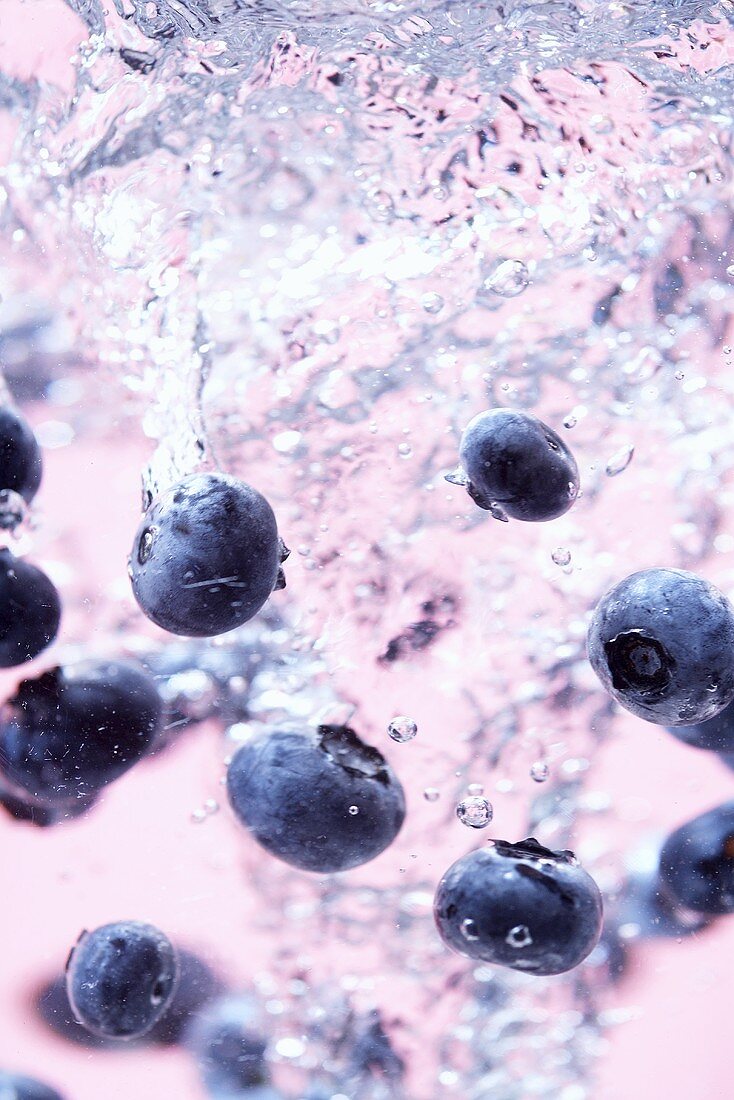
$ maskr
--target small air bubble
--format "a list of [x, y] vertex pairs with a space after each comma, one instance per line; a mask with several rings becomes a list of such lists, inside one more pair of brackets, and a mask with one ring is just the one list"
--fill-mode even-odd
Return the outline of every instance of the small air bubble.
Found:
[[479, 930], [476, 922], [470, 918], [467, 918], [462, 921], [460, 928], [462, 934], [466, 940], [472, 942], [479, 939]]
[[520, 949], [532, 945], [533, 941], [529, 928], [524, 925], [513, 926], [505, 938], [505, 942], [511, 947]]
[[522, 293], [529, 284], [529, 275], [527, 267], [521, 261], [509, 259], [499, 262], [482, 283], [477, 296], [486, 300], [494, 295], [505, 298], [512, 298]]
[[472, 783], [467, 786], [467, 791], [468, 795], [475, 797], [484, 795], [484, 785], [477, 783]]
[[674, 378], [678, 381], [682, 381], [685, 377], [685, 375], [683, 371], [679, 370], [677, 370], [674, 375]]
[[438, 294], [434, 292], [430, 292], [423, 295], [422, 300], [422, 306], [425, 311], [430, 314], [436, 314], [440, 312], [444, 305], [444, 299]]
[[728, 276], [734, 278], [734, 264], [730, 264], [726, 269], [726, 272]]
[[533, 780], [538, 783], [544, 782], [548, 779], [549, 773], [549, 767], [547, 763], [543, 761], [535, 761], [530, 768], [530, 775]]
[[611, 456], [606, 465], [605, 471], [607, 476], [612, 477], [616, 476], [622, 472], [629, 466], [634, 454], [634, 448], [631, 444], [621, 448]]
[[412, 740], [416, 735], [418, 731], [417, 723], [411, 718], [404, 716], [397, 716], [388, 724], [388, 733], [392, 740], [399, 743], [404, 743]]
[[577, 417], [572, 414], [570, 414], [563, 418], [563, 426], [568, 429], [575, 427], [578, 422]]
[[352, 816], [356, 816], [359, 812], [359, 808], [355, 805], [351, 805], [348, 809], [348, 813]]
[[410, 457], [412, 454], [412, 447], [407, 443], [403, 442], [398, 445], [398, 453], [404, 458]]
[[465, 826], [477, 829], [486, 827], [491, 821], [493, 817], [493, 809], [487, 798], [476, 796], [471, 796], [464, 799], [457, 805], [456, 810], [457, 817]]
[[426, 787], [423, 792], [423, 796], [425, 800], [432, 803], [437, 801], [440, 797], [440, 793], [438, 789], [434, 787]]
[[569, 550], [560, 546], [554, 550], [551, 555], [552, 560], [556, 565], [564, 567], [569, 565], [571, 561], [571, 554]]

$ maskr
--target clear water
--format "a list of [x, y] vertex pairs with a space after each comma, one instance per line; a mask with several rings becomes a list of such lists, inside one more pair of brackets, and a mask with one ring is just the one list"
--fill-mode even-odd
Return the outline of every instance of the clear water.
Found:
[[[407, 826], [390, 853], [356, 873], [317, 883], [251, 849], [226, 882], [268, 915], [246, 926], [260, 947], [237, 973], [264, 1001], [275, 1080], [291, 1096], [321, 1082], [325, 1096], [566, 1100], [591, 1097], [607, 994], [603, 964], [548, 982], [474, 966], [443, 949], [431, 925], [430, 900], [439, 874], [476, 839], [456, 818], [457, 802], [488, 795], [495, 813], [486, 834], [574, 847], [612, 899], [632, 849], [613, 834], [621, 790], [594, 791], [595, 759], [619, 726], [584, 657], [585, 617], [599, 594], [627, 571], [659, 564], [698, 569], [731, 594], [732, 356], [732, 47], [732, 5], [691, 2], [246, 3], [242, 0], [46, 0], [47, 24], [80, 43], [70, 64], [49, 45], [36, 69], [0, 39], [0, 145], [8, 157], [0, 179], [0, 351], [10, 389], [34, 411], [50, 465], [85, 440], [109, 460], [123, 435], [137, 439], [140, 462], [122, 472], [127, 503], [143, 489], [144, 499], [193, 469], [225, 469], [253, 484], [270, 498], [291, 554], [287, 588], [241, 633], [193, 650], [166, 639], [133, 610], [121, 552], [111, 582], [88, 608], [58, 507], [51, 532], [42, 512], [19, 534], [20, 549], [44, 548], [64, 581], [70, 610], [56, 659], [93, 646], [181, 661], [163, 680], [172, 702], [207, 722], [212, 775], [240, 739], [274, 720], [347, 720], [384, 751], [404, 781], [410, 802]], [[548, 525], [498, 524], [449, 482], [463, 425], [490, 404], [533, 409], [565, 436], [578, 457], [584, 494], [567, 517]], [[379, 1009], [407, 1066], [404, 1075], [349, 1078], [347, 1052], [355, 1021]], [[189, 823], [236, 832], [208, 781]], [[154, 764], [173, 784], [184, 760], [177, 745]], [[204, 857], [198, 840], [178, 851], [195, 882]], [[418, 725], [415, 741], [387, 736], [396, 715]], [[94, 845], [93, 815], [73, 825], [80, 849]], [[70, 1096], [86, 1096], [81, 1068], [65, 1083]], [[207, 947], [206, 916], [190, 921]], [[14, 20], [29, 6], [5, 0]]]

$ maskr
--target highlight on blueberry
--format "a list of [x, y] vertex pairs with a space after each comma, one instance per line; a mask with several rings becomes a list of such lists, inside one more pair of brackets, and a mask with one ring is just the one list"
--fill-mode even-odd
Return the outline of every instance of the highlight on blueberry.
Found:
[[406, 817], [403, 787], [380, 751], [366, 744], [347, 726], [322, 725], [315, 731], [277, 730], [260, 735], [240, 747], [231, 762], [227, 774], [227, 792], [234, 812], [256, 840], [273, 855], [302, 870], [325, 873], [347, 870], [372, 860], [394, 841]]
[[145, 1035], [164, 1014], [174, 993], [178, 974], [177, 958], [173, 946], [162, 932], [152, 925], [136, 921], [118, 921], [81, 934], [69, 957], [66, 972], [67, 991], [70, 1005], [78, 1021], [94, 1035], [118, 1039], [132, 1039]]
[[676, 727], [704, 722], [718, 715], [734, 698], [734, 610], [724, 595], [707, 581], [687, 571], [672, 569], [648, 569], [628, 576], [605, 594], [595, 609], [588, 631], [587, 646], [590, 663], [605, 688], [620, 705], [647, 721]]
[[659, 876], [672, 900], [695, 913], [718, 915], [734, 912], [734, 800], [704, 813], [676, 829], [666, 840], [660, 853]]
[[434, 900], [434, 916], [439, 933], [446, 944], [463, 955], [536, 975], [560, 974], [577, 966], [589, 955], [601, 935], [603, 912], [601, 895], [595, 882], [581, 867], [571, 852], [549, 850], [531, 838], [515, 844], [496, 839], [483, 848], [471, 852], [454, 863], [440, 881]]
[[5, 668], [19, 665], [36, 657], [54, 640], [60, 623], [61, 607], [59, 596], [54, 585], [44, 572], [27, 562], [15, 557], [9, 549], [0, 547], [0, 667]]
[[59, 1092], [35, 1079], [24, 1075], [12, 1074], [0, 1070], [0, 1100], [64, 1100]]
[[267, 500], [255, 489], [233, 477], [223, 474], [203, 473], [188, 476], [155, 499], [143, 517], [134, 540], [129, 566], [134, 595], [143, 612], [157, 625], [174, 634], [199, 637], [220, 635], [244, 624], [260, 610], [273, 591], [286, 585], [281, 565], [289, 553], [278, 534], [275, 516]]
[[7, 792], [27, 803], [64, 808], [93, 797], [100, 789], [123, 774], [146, 754], [156, 735], [161, 717], [162, 704], [154, 682], [142, 669], [127, 661], [88, 662], [65, 668], [55, 667], [34, 679], [23, 680], [12, 697], [0, 708], [0, 780]]
[[23, 416], [8, 406], [0, 406], [0, 491], [11, 491], [18, 494], [28, 503], [33, 499], [41, 483], [42, 471], [41, 452], [34, 433]]
[[470, 421], [463, 433], [460, 444], [460, 470], [446, 479], [464, 486], [476, 504], [504, 521], [510, 518], [533, 522], [549, 521], [563, 515], [573, 504], [579, 492], [579, 477], [577, 465], [572, 453], [560, 436], [535, 416], [517, 410], [498, 408], [481, 413]]

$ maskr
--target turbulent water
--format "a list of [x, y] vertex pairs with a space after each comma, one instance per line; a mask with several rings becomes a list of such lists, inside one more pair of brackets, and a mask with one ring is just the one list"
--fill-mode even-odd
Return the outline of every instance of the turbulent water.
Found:
[[[318, 887], [250, 851], [246, 882], [270, 907], [268, 973], [257, 980], [282, 998], [272, 1038], [304, 1035], [303, 1049], [277, 1047], [301, 1095], [325, 1056], [325, 1096], [574, 1100], [589, 1096], [605, 973], [602, 964], [549, 983], [502, 975], [448, 955], [433, 932], [429, 910], [435, 881], [458, 851], [454, 806], [471, 781], [508, 798], [489, 831], [531, 833], [560, 848], [591, 834], [584, 864], [613, 892], [624, 856], [589, 830], [601, 807], [584, 788], [597, 745], [612, 728], [611, 711], [584, 658], [585, 615], [601, 590], [632, 569], [654, 564], [701, 568], [727, 592], [734, 588], [725, 506], [732, 473], [732, 194], [733, 8], [728, 2], [534, 2], [246, 3], [242, 0], [57, 0], [58, 18], [78, 23], [79, 50], [62, 77], [26, 73], [0, 50], [0, 131], [8, 162], [0, 177], [0, 352], [11, 391], [28, 400], [59, 392], [59, 380], [94, 378], [96, 416], [139, 420], [151, 441], [149, 466], [130, 472], [130, 492], [150, 495], [190, 470], [223, 468], [267, 494], [292, 553], [287, 588], [239, 641], [184, 654], [182, 668], [236, 659], [235, 689], [210, 676], [202, 714], [216, 713], [233, 746], [256, 723], [344, 714], [384, 749], [388, 722], [398, 713], [417, 719], [417, 741], [387, 748], [413, 803], [395, 867]], [[498, 524], [443, 477], [456, 466], [460, 431], [473, 414], [493, 404], [532, 409], [561, 432], [580, 460], [583, 496], [570, 514], [552, 525]], [[350, 1081], [339, 1037], [353, 1027], [354, 993], [363, 1010], [382, 1010], [406, 1052], [407, 1071]], [[295, 992], [291, 957], [276, 946], [293, 935], [310, 944], [314, 975]], [[341, 939], [365, 949], [342, 983], [330, 981]], [[185, 708], [202, 682], [178, 674]], [[414, 1007], [402, 1022], [395, 989]]]

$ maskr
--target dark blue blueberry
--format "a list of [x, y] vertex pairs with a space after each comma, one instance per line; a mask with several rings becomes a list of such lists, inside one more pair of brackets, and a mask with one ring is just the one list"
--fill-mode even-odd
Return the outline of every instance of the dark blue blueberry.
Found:
[[353, 730], [340, 726], [321, 726], [314, 732], [274, 731], [254, 739], [237, 750], [226, 775], [228, 795], [235, 813], [263, 847], [286, 862], [302, 869], [321, 873], [343, 871], [373, 859], [393, 842], [404, 821], [405, 804], [402, 786], [380, 752], [362, 742]]
[[3, 405], [0, 409], [0, 491], [9, 490], [16, 492], [29, 503], [35, 495], [41, 482], [42, 470], [41, 452], [33, 431], [23, 417], [13, 409]]
[[604, 595], [593, 614], [587, 640], [589, 660], [604, 686], [619, 704], [646, 721], [673, 726], [687, 725], [706, 721], [719, 713], [734, 699], [734, 612], [728, 600], [715, 587], [692, 573], [680, 570], [650, 569], [630, 575]]
[[702, 722], [688, 726], [671, 727], [670, 731], [674, 736], [688, 745], [695, 748], [714, 751], [720, 753], [734, 753], [734, 701], [712, 718]]
[[0, 775], [11, 792], [22, 800], [58, 807], [88, 799], [105, 785], [120, 776], [145, 754], [155, 738], [161, 715], [161, 702], [155, 685], [148, 675], [130, 662], [87, 662], [69, 669], [53, 668], [36, 679], [24, 680], [0, 711]]
[[268, 502], [254, 489], [231, 476], [207, 473], [189, 476], [158, 497], [147, 511], [136, 534], [129, 565], [134, 594], [146, 616], [170, 633], [189, 636], [212, 636], [228, 632], [248, 621], [259, 611], [273, 591], [285, 585], [281, 564], [288, 553], [278, 535], [275, 517]]
[[444, 875], [436, 892], [434, 911], [437, 927], [446, 944], [463, 955], [537, 975], [559, 974], [574, 968], [587, 957], [599, 940], [602, 927], [602, 899], [595, 882], [578, 864], [571, 853], [549, 851], [532, 838], [518, 844], [496, 841], [459, 859]]
[[63, 1100], [62, 1095], [54, 1089], [30, 1077], [8, 1073], [0, 1071], [0, 1100]]
[[460, 464], [468, 479], [467, 490], [474, 501], [481, 507], [492, 511], [498, 517], [537, 522], [550, 520], [562, 515], [571, 507], [579, 491], [579, 477], [576, 462], [568, 447], [554, 431], [533, 415], [513, 410], [499, 408], [482, 413], [471, 419], [462, 436], [460, 446]]
[[3, 547], [0, 551], [0, 667], [6, 668], [19, 665], [36, 657], [54, 640], [60, 623], [61, 607], [57, 590], [49, 578], [38, 568], [14, 556], [9, 549]]
[[677, 904], [695, 912], [712, 915], [734, 913], [734, 802], [728, 802], [701, 815], [680, 827], [669, 836], [661, 850], [659, 872], [661, 881], [671, 897]]
[[205, 1087], [212, 1097], [247, 1096], [249, 1100], [251, 1090], [269, 1083], [269, 1071], [266, 1057], [267, 1041], [256, 1005], [248, 996], [229, 996], [211, 1004], [194, 1019], [186, 1034], [186, 1044], [195, 1056]]
[[[209, 1003], [221, 997], [226, 989], [224, 983], [200, 957], [189, 950], [177, 948], [179, 976], [173, 995], [164, 1013], [143, 1038], [145, 1042], [167, 1047], [180, 1043], [193, 1018]], [[76, 1045], [94, 1048], [117, 1048], [121, 1040], [92, 1034], [75, 1018], [69, 1002], [65, 977], [60, 977], [44, 984], [34, 996], [35, 1011], [46, 1026], [61, 1038]]]
[[83, 932], [71, 952], [66, 969], [67, 995], [75, 1017], [93, 1034], [108, 1038], [131, 1039], [145, 1035], [164, 1014], [173, 996], [178, 972], [176, 953], [166, 936], [154, 926], [136, 921], [120, 921], [103, 926], [91, 932]]
[[399, 1082], [404, 1075], [405, 1064], [402, 1058], [396, 1053], [386, 1032], [379, 1012], [373, 1011], [366, 1020], [355, 1027], [355, 1036], [349, 1054], [347, 1076], [359, 1082], [366, 1077], [373, 1076], [391, 1082]]

